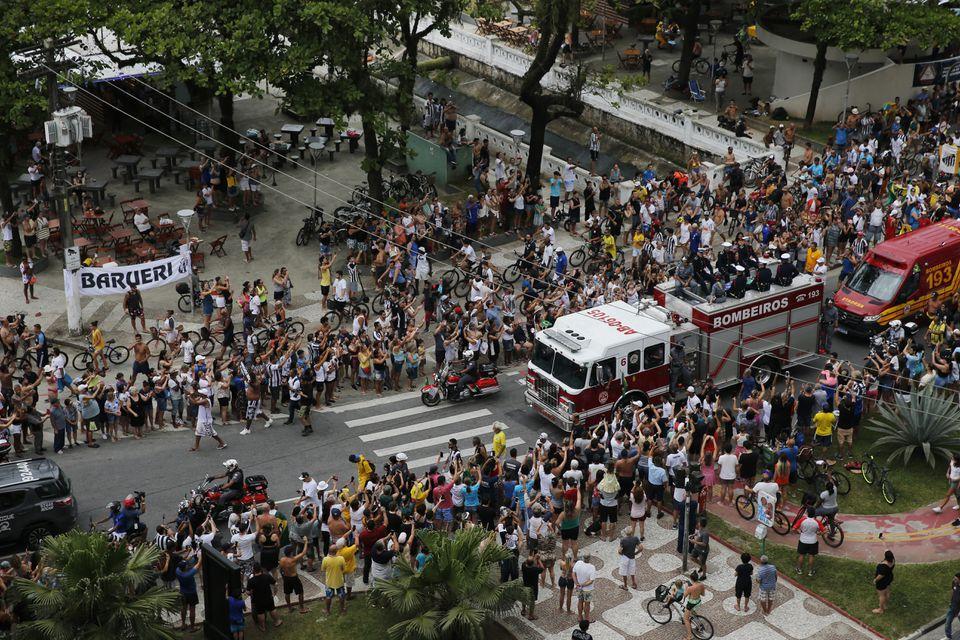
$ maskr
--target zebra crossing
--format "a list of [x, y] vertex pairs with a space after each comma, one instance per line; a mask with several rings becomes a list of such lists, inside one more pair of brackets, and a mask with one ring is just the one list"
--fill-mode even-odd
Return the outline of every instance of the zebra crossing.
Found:
[[[397, 394], [335, 407], [323, 412], [343, 416], [343, 423], [359, 440], [359, 449], [372, 461], [381, 465], [387, 458], [402, 452], [406, 454], [408, 467], [415, 470], [425, 468], [436, 463], [438, 453], [447, 453], [447, 442], [454, 437], [465, 454], [472, 451], [472, 439], [476, 436], [490, 449], [493, 437], [492, 424], [499, 419], [495, 407], [482, 407], [477, 404], [457, 404], [443, 403], [434, 407], [427, 407], [420, 402], [420, 393], [417, 391]], [[525, 444], [525, 439], [519, 430], [506, 423], [507, 449]]]

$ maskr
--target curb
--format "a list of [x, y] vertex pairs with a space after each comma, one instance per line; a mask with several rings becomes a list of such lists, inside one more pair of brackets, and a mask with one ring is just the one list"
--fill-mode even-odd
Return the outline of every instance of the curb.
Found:
[[946, 615], [929, 622], [925, 625], [901, 638], [900, 640], [914, 640], [936, 629], [945, 625], [946, 621]]
[[[778, 570], [778, 579], [784, 579], [798, 589], [817, 600], [876, 636], [888, 640], [892, 639], [879, 632], [866, 623], [854, 617], [840, 608], [836, 605], [820, 596], [808, 588], [794, 580], [785, 572]], [[724, 540], [711, 533], [710, 537], [718, 543], [735, 552], [742, 553], [743, 550]], [[751, 555], [751, 557], [759, 561], [759, 559]]]

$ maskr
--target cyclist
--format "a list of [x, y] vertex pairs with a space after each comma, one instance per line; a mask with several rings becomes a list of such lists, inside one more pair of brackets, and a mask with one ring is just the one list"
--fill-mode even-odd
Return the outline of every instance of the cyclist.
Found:
[[97, 369], [97, 362], [100, 362], [99, 370], [107, 370], [107, 365], [104, 351], [106, 344], [102, 331], [98, 325], [98, 321], [90, 321], [91, 329], [89, 339], [93, 351], [92, 356], [92, 363], [95, 369]]
[[674, 584], [669, 593], [669, 598], [679, 602], [686, 600], [684, 607], [683, 623], [687, 632], [686, 640], [693, 640], [691, 624], [691, 618], [697, 607], [701, 604], [705, 591], [705, 585], [700, 581], [700, 577], [695, 569], [690, 575], [690, 582], [685, 588], [682, 580], [677, 580]]
[[835, 525], [835, 517], [839, 510], [838, 501], [838, 491], [832, 479], [828, 479], [823, 490], [819, 495], [818, 505], [815, 512], [817, 516], [826, 516], [829, 523], [831, 533], [834, 529]]

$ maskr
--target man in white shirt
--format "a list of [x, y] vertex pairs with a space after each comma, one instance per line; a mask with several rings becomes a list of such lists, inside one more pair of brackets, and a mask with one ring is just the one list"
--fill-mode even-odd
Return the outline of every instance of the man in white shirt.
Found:
[[458, 252], [459, 256], [457, 262], [463, 267], [472, 269], [476, 265], [477, 261], [476, 253], [469, 239], [465, 239], [463, 245]]
[[190, 337], [190, 333], [185, 333], [182, 341], [181, 341], [180, 346], [183, 359], [183, 364], [191, 367], [194, 361], [195, 350], [195, 346]]
[[590, 563], [590, 555], [587, 553], [582, 553], [581, 557], [575, 564], [573, 568], [574, 581], [578, 600], [578, 620], [590, 620], [590, 612], [594, 583], [597, 573], [596, 567]]
[[137, 230], [144, 236], [149, 235], [152, 231], [152, 225], [148, 216], [142, 209], [138, 209], [134, 216], [133, 222]]
[[334, 294], [333, 295], [333, 309], [338, 310], [343, 310], [349, 298], [349, 292], [348, 285], [343, 275], [342, 270], [338, 270], [333, 283]]
[[313, 505], [315, 509], [322, 509], [322, 502], [321, 493], [327, 489], [328, 485], [325, 481], [317, 482], [309, 473], [305, 471], [300, 474], [300, 479], [302, 483], [301, 491], [302, 495], [302, 501], [306, 502]]

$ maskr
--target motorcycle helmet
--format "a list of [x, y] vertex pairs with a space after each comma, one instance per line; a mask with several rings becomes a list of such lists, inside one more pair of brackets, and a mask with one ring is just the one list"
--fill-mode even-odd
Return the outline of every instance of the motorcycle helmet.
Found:
[[900, 328], [901, 324], [902, 324], [900, 320], [894, 320], [890, 322], [890, 327], [896, 329]]
[[238, 462], [234, 459], [228, 459], [222, 463], [225, 468], [227, 472], [231, 472], [238, 467]]
[[119, 511], [120, 507], [120, 504], [116, 502], [111, 502], [106, 505], [106, 507], [111, 513], [115, 513]]
[[190, 506], [190, 502], [186, 500], [181, 500], [178, 506], [178, 512], [183, 512], [188, 510]]
[[136, 500], [133, 495], [128, 495], [123, 501], [123, 506], [126, 508], [136, 508]]
[[463, 352], [463, 358], [464, 360], [468, 360], [472, 358], [474, 354], [472, 350], [468, 349]]

